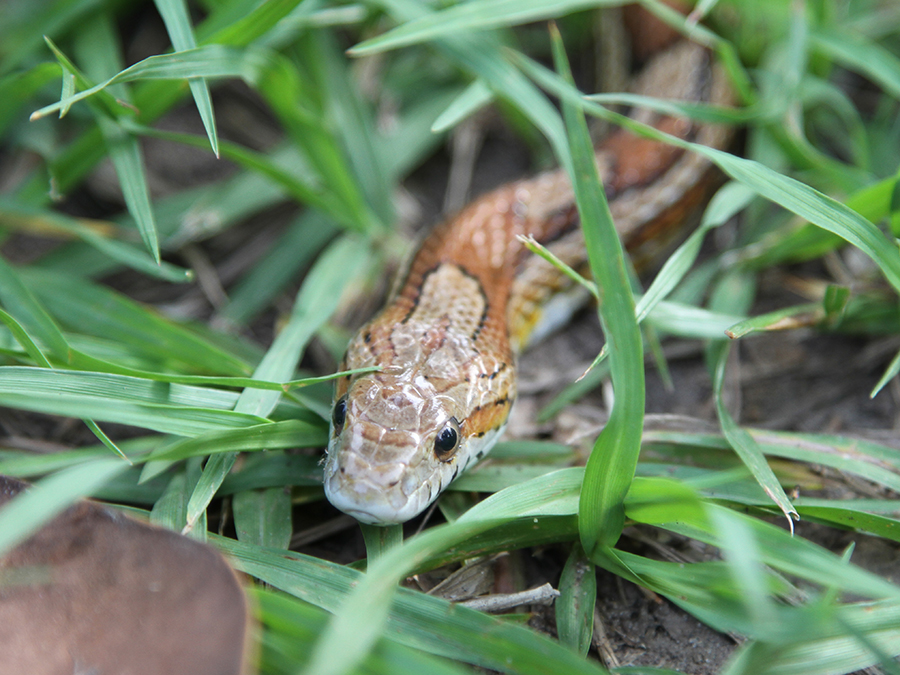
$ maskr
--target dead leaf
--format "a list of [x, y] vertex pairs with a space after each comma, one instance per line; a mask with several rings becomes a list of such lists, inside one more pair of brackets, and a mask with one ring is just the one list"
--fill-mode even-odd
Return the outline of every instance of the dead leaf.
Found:
[[[249, 618], [247, 598], [235, 573], [215, 549], [165, 529], [145, 524], [100, 504], [84, 501], [69, 508], [0, 560], [0, 675], [56, 675], [80, 673], [103, 675], [158, 675], [180, 673], [220, 675], [248, 673]], [[0, 506], [28, 487], [24, 482], [0, 476]]]

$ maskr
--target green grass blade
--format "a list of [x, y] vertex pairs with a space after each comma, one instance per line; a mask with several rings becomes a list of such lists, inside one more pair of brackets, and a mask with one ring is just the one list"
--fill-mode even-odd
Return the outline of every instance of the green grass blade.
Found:
[[739, 426], [728, 411], [722, 396], [729, 349], [729, 344], [723, 341], [711, 347], [715, 365], [714, 384], [714, 395], [717, 413], [723, 432], [731, 445], [763, 489], [778, 506], [788, 519], [793, 530], [793, 520], [799, 517], [765, 458], [763, 453], [754, 439], [747, 431]]
[[[279, 335], [254, 373], [254, 377], [272, 381], [286, 382], [291, 379], [300, 356], [314, 334], [329, 318], [336, 308], [343, 290], [366, 265], [367, 249], [362, 241], [342, 237], [321, 254], [307, 276], [297, 295], [290, 319]], [[273, 410], [280, 397], [278, 393], [248, 389], [242, 395], [235, 409], [241, 412], [249, 412], [266, 416]]]
[[[453, 61], [481, 80], [499, 97], [513, 105], [548, 138], [562, 167], [572, 166], [565, 128], [555, 107], [519, 72], [507, 62], [494, 35], [490, 33], [483, 33], [476, 38], [466, 35], [448, 36], [437, 41], [437, 47]], [[381, 0], [380, 4], [385, 8], [395, 21], [402, 23], [428, 15], [429, 11], [424, 5], [406, 0]]]
[[[101, 92], [108, 87], [117, 83], [141, 80], [175, 80], [197, 78], [240, 78], [251, 81], [255, 81], [261, 68], [265, 66], [267, 55], [256, 50], [242, 50], [216, 45], [209, 45], [175, 53], [151, 56], [127, 68], [105, 81], [80, 92], [65, 100], [44, 107], [31, 114], [32, 119], [37, 119], [57, 111], [61, 108], [95, 95]], [[136, 97], [135, 105], [140, 106], [140, 100]]]
[[493, 100], [494, 95], [482, 80], [476, 80], [457, 96], [452, 102], [438, 117], [434, 122], [431, 128], [432, 132], [439, 133], [451, 129], [478, 110], [487, 105]]
[[98, 115], [97, 121], [103, 133], [108, 153], [114, 165], [128, 210], [137, 224], [138, 230], [144, 243], [156, 262], [160, 263], [159, 243], [154, 214], [150, 201], [149, 188], [144, 168], [143, 154], [140, 148], [138, 139], [132, 136], [116, 123]]
[[[564, 672], [576, 675], [601, 675], [606, 672], [594, 663], [586, 661], [548, 638], [530, 630], [441, 599], [399, 588], [395, 604], [388, 612], [388, 635], [398, 642], [444, 657], [461, 660], [500, 672], [536, 675], [551, 672]], [[225, 538], [214, 537], [214, 541], [231, 559], [237, 568], [281, 590], [332, 612], [337, 610], [348, 593], [364, 579], [364, 575], [350, 568], [300, 554], [251, 546]], [[369, 617], [360, 617], [361, 622], [367, 621]]]
[[900, 352], [897, 353], [891, 361], [883, 374], [870, 393], [870, 398], [874, 398], [883, 388], [886, 384], [900, 373]]
[[591, 644], [593, 632], [594, 610], [597, 598], [596, 575], [593, 563], [586, 557], [579, 544], [575, 544], [572, 549], [563, 570], [559, 585], [560, 596], [555, 603], [556, 621], [560, 642], [582, 656], [586, 656]]
[[[197, 46], [184, 0], [154, 0], [158, 10], [162, 17], [174, 49], [176, 53], [192, 49]], [[214, 154], [219, 157], [218, 140], [209, 88], [205, 78], [193, 78], [189, 80], [190, 88]]]
[[65, 362], [69, 359], [69, 345], [59, 328], [51, 317], [22, 281], [19, 274], [0, 257], [0, 301], [7, 311], [27, 333], [47, 347], [55, 356]]
[[[204, 24], [203, 32], [204, 36], [203, 42], [237, 46], [249, 44], [264, 36], [278, 26], [278, 24], [296, 9], [305, 0], [270, 0], [255, 7], [249, 13], [243, 14], [235, 21], [219, 29]], [[311, 8], [318, 3], [308, 1], [304, 3]]]
[[173, 384], [167, 384], [112, 374], [14, 366], [1, 366], [0, 371], [0, 404], [12, 407], [50, 414], [129, 424], [168, 433], [192, 436], [208, 431], [238, 428], [265, 423], [263, 418], [230, 410], [238, 397], [231, 392]]
[[290, 490], [283, 488], [269, 488], [260, 490], [250, 490], [237, 493], [232, 500], [232, 507], [238, 540], [272, 548], [288, 549], [292, 533], [291, 502]]
[[17, 343], [21, 346], [32, 360], [39, 366], [45, 368], [51, 368], [51, 365], [41, 350], [31, 338], [28, 333], [16, 319], [5, 311], [0, 310], [0, 321], [9, 329]]
[[[328, 614], [322, 610], [306, 603], [280, 594], [258, 590], [253, 594], [260, 611], [260, 620], [266, 630], [262, 640], [262, 651], [259, 671], [272, 675], [291, 675], [306, 664], [316, 636], [321, 633], [328, 619]], [[408, 675], [420, 673], [431, 675], [461, 675], [472, 672], [444, 659], [436, 658], [386, 639], [381, 639], [373, 652], [362, 664], [362, 670], [373, 675]]]
[[53, 211], [27, 206], [5, 198], [0, 198], [0, 218], [5, 226], [26, 231], [43, 232], [49, 231], [56, 232], [68, 237], [75, 237], [114, 261], [153, 277], [176, 283], [183, 283], [193, 280], [193, 272], [166, 262], [158, 264], [144, 251], [130, 244], [107, 235], [98, 223], [74, 218]]
[[[433, 528], [411, 539], [382, 556], [368, 571], [344, 602], [317, 643], [305, 673], [320, 675], [334, 675], [347, 672], [364, 658], [389, 620], [392, 601], [397, 591], [397, 583], [429, 557], [455, 543], [460, 543], [499, 524], [496, 520], [468, 520], [443, 527]], [[527, 661], [516, 657], [520, 650], [507, 654], [506, 664], [500, 668], [506, 672], [539, 673], [550, 667], [553, 672], [597, 672], [596, 666], [591, 665], [572, 652], [557, 645], [559, 661], [551, 666], [541, 652], [545, 647], [534, 633], [527, 632], [541, 650], [535, 649]], [[354, 637], [349, 643], [346, 638], [350, 635]]]
[[693, 265], [698, 255], [704, 238], [708, 231], [726, 222], [745, 207], [753, 196], [752, 192], [742, 185], [731, 183], [722, 187], [711, 200], [702, 218], [700, 226], [676, 250], [666, 261], [646, 292], [637, 303], [636, 313], [638, 322], [642, 321], [659, 302], [669, 295], [681, 281]]
[[63, 274], [33, 268], [20, 270], [20, 277], [25, 285], [64, 327], [123, 343], [142, 356], [148, 366], [147, 370], [163, 370], [165, 365], [178, 363], [173, 369], [177, 372], [203, 371], [238, 376], [248, 376], [252, 366], [239, 356], [206, 339], [200, 334], [163, 317], [155, 311], [95, 283]]
[[900, 58], [884, 48], [860, 35], [845, 30], [839, 31], [815, 32], [811, 37], [812, 44], [832, 59], [866, 76], [896, 99], [900, 100]]
[[366, 547], [367, 565], [374, 565], [381, 557], [392, 549], [402, 544], [403, 540], [403, 529], [402, 525], [391, 525], [385, 527], [360, 523], [360, 527], [362, 531]]
[[[644, 386], [642, 341], [635, 315], [635, 307], [625, 269], [624, 252], [606, 201], [595, 163], [593, 148], [583, 115], [579, 109], [565, 103], [563, 107], [569, 134], [574, 169], [571, 175], [593, 278], [603, 293], [599, 311], [609, 349], [612, 380], [616, 394], [609, 420], [597, 440], [587, 463], [579, 508], [579, 522], [582, 544], [589, 556], [597, 546], [613, 544], [618, 538], [624, 523], [623, 501], [633, 477], [639, 451], [644, 409]], [[563, 79], [569, 80], [571, 76], [559, 33], [551, 27], [556, 67], [562, 72]]]
[[320, 426], [315, 426], [299, 420], [287, 420], [262, 424], [240, 429], [216, 431], [210, 432], [169, 445], [147, 458], [152, 461], [176, 461], [190, 457], [244, 451], [289, 448], [321, 447], [327, 444], [327, 430]]
[[617, 4], [609, 0], [557, 0], [550, 2], [546, 0], [479, 0], [456, 5], [408, 22], [380, 36], [365, 41], [353, 47], [350, 51], [352, 55], [361, 56], [437, 39], [443, 39], [455, 34], [534, 22], [557, 17], [589, 8]]

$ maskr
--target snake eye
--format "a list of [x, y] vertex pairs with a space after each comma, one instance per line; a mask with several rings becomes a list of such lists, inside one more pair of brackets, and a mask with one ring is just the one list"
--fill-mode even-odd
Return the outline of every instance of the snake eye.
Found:
[[335, 404], [332, 415], [332, 421], [336, 436], [341, 432], [346, 419], [347, 404], [347, 400], [346, 396], [342, 396]]
[[436, 456], [439, 461], [445, 462], [451, 459], [459, 445], [459, 424], [455, 417], [451, 417], [441, 430], [437, 434], [434, 447]]

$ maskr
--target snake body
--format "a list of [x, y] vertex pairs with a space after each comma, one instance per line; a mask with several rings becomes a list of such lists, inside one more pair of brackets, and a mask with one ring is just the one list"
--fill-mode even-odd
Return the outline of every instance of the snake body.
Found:
[[[339, 509], [368, 524], [403, 523], [428, 507], [451, 481], [486, 454], [503, 433], [516, 393], [516, 355], [528, 342], [568, 318], [577, 287], [551, 265], [528, 252], [517, 235], [531, 235], [569, 265], [586, 271], [586, 259], [572, 187], [566, 172], [557, 170], [505, 185], [476, 200], [434, 229], [415, 254], [386, 307], [350, 341], [342, 369], [379, 367], [380, 371], [346, 376], [337, 380], [325, 471], [325, 496]], [[672, 227], [709, 197], [714, 168], [700, 156], [618, 130], [597, 147], [596, 159], [618, 231], [634, 257], [646, 257]], [[705, 49], [683, 40], [651, 60], [637, 80], [634, 91], [659, 97], [729, 105], [731, 89]], [[674, 135], [715, 147], [724, 147], [730, 135], [726, 128], [643, 112], [640, 119]]]

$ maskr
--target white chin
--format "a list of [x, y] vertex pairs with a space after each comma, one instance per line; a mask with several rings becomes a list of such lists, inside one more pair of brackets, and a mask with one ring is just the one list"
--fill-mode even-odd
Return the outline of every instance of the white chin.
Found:
[[384, 526], [404, 523], [419, 514], [422, 509], [416, 509], [411, 500], [399, 509], [392, 507], [385, 494], [376, 495], [369, 491], [361, 494], [355, 494], [351, 485], [346, 484], [338, 478], [332, 477], [326, 477], [324, 486], [327, 499], [334, 507], [364, 523]]

